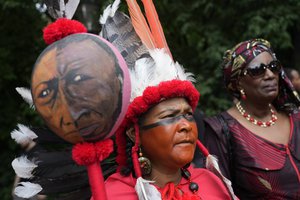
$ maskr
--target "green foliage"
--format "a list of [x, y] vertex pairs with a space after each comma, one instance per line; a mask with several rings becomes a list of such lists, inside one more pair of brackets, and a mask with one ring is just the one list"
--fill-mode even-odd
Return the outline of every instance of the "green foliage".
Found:
[[17, 123], [23, 123], [27, 124], [35, 118], [35, 115], [15, 92], [15, 87], [22, 86], [29, 87], [29, 82], [31, 73], [31, 69], [35, 61], [35, 60], [42, 48], [42, 44], [41, 31], [46, 22], [42, 20], [42, 16], [35, 8], [34, 2], [29, 3], [26, 1], [18, 0], [9, 0], [11, 1], [0, 2], [0, 35], [1, 33], [0, 41], [0, 87], [1, 97], [0, 108], [1, 112], [0, 123], [0, 138], [2, 149], [0, 156], [1, 163], [0, 174], [0, 186], [1, 188], [0, 193], [1, 199], [11, 199], [11, 190], [14, 178], [14, 173], [10, 164], [20, 149], [17, 146], [10, 137], [10, 133], [15, 127]]
[[[269, 40], [282, 63], [287, 66], [300, 66], [299, 56], [300, 52], [299, 36], [300, 17], [299, 13], [300, 7], [300, 0], [288, 0], [284, 1], [278, 0], [193, 0], [154, 0], [166, 37], [174, 58], [189, 70], [196, 74], [196, 85], [201, 94], [199, 106], [208, 116], [224, 110], [230, 107], [231, 101], [222, 84], [222, 74], [220, 65], [224, 51], [241, 41], [252, 38], [261, 37]], [[22, 86], [29, 87], [32, 67], [37, 57], [45, 46], [42, 40], [42, 29], [49, 20], [45, 15], [38, 12], [34, 5], [38, 0], [27, 1], [21, 0], [5, 0], [0, 2], [0, 71], [0, 85], [1, 97], [0, 108], [1, 112], [0, 125], [0, 140], [2, 144], [0, 176], [0, 197], [5, 200], [11, 199], [10, 195], [14, 174], [9, 164], [20, 150], [10, 138], [10, 132], [15, 128], [17, 123], [32, 124], [38, 124], [42, 122], [34, 111], [30, 110], [15, 91], [15, 87]], [[99, 1], [102, 9], [112, 0]], [[121, 6], [121, 10], [126, 10], [125, 0]]]

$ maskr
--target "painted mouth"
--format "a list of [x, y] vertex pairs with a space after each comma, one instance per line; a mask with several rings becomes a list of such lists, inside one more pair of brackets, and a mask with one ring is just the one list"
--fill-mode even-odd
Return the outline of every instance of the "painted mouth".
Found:
[[103, 127], [102, 127], [97, 123], [98, 124], [93, 124], [83, 128], [80, 128], [79, 131], [80, 135], [85, 138], [92, 138], [96, 137], [100, 138], [104, 136], [105, 135], [105, 131]]

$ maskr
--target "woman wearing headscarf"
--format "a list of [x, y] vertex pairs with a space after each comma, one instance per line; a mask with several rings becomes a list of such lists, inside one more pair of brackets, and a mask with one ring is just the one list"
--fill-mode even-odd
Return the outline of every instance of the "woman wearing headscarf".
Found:
[[226, 111], [214, 117], [206, 118], [205, 141], [206, 145], [210, 152], [218, 157], [221, 170], [226, 177], [232, 180], [235, 193], [241, 199], [300, 199], [300, 115], [296, 113], [299, 105], [299, 96], [295, 92], [291, 83], [285, 74], [279, 61], [276, 57], [268, 41], [261, 39], [254, 39], [246, 41], [240, 43], [230, 50], [225, 52], [223, 63], [224, 83], [227, 89], [232, 96], [237, 99], [235, 105]]

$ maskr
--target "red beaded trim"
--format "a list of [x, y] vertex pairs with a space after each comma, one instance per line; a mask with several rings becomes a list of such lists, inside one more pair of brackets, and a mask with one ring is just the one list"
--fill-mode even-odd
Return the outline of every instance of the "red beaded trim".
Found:
[[271, 118], [270, 120], [265, 122], [258, 120], [257, 120], [250, 115], [251, 114], [246, 113], [246, 112], [242, 106], [241, 107], [241, 103], [240, 101], [236, 103], [236, 107], [243, 117], [250, 122], [261, 127], [269, 127], [276, 124], [274, 123], [277, 121], [277, 117], [275, 113], [271, 107], [270, 103], [269, 105], [271, 114]]

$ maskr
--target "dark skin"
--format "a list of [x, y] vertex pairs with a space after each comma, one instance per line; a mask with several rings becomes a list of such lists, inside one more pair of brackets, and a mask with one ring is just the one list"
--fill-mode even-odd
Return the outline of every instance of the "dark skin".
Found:
[[[196, 124], [193, 118], [193, 110], [184, 98], [173, 98], [162, 102], [151, 108], [142, 118], [142, 122], [141, 126], [154, 124], [154, 127], [146, 130], [140, 129], [140, 145], [144, 156], [150, 160], [152, 165], [152, 171], [150, 175], [144, 178], [150, 180], [154, 180], [156, 185], [163, 188], [168, 182], [179, 183], [181, 179], [181, 173], [180, 169], [192, 161], [194, 154], [198, 133]], [[134, 141], [135, 135], [133, 128], [131, 131], [127, 132], [130, 138]]]
[[118, 95], [121, 88], [119, 79], [116, 74], [115, 67], [116, 60], [99, 45], [92, 40], [87, 40], [77, 42], [71, 42], [62, 49], [58, 49], [54, 48], [45, 53], [35, 67], [32, 79], [32, 91], [35, 104], [37, 110], [42, 116], [50, 128], [58, 135], [67, 141], [74, 143], [84, 141], [94, 141], [103, 139], [109, 133], [114, 122], [113, 114], [118, 105]]
[[[269, 121], [271, 118], [271, 114], [269, 104], [277, 97], [278, 93], [278, 79], [279, 81], [278, 74], [274, 73], [268, 69], [267, 69], [262, 77], [257, 78], [253, 78], [248, 75], [242, 76], [239, 82], [238, 89], [244, 89], [246, 96], [247, 96], [246, 100], [240, 100], [242, 105], [246, 112], [256, 119], [263, 121]], [[274, 143], [284, 144], [285, 145], [289, 142], [290, 132], [290, 123], [288, 115], [284, 113], [277, 111], [272, 105], [272, 109], [275, 111], [277, 118], [276, 124], [266, 128], [261, 127], [251, 123], [242, 116], [235, 106], [233, 106], [227, 112], [234, 117], [239, 123], [256, 135]], [[251, 67], [254, 66], [262, 64], [260, 63], [269, 64], [274, 58], [267, 52], [263, 52], [256, 57], [249, 63], [247, 67]]]

